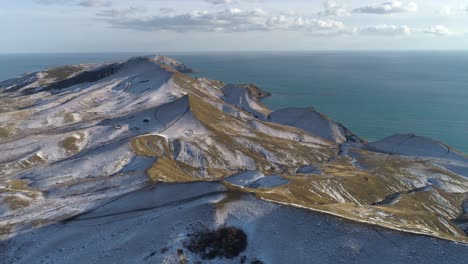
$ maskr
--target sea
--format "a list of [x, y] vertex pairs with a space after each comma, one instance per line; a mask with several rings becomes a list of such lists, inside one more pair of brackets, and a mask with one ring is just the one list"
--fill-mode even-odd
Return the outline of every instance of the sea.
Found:
[[[398, 133], [411, 133], [439, 140], [463, 152], [468, 154], [468, 52], [442, 51], [393, 51], [389, 52], [377, 51], [336, 51], [332, 52], [270, 52], [190, 53], [164, 53], [200, 71], [194, 75], [220, 80], [229, 83], [253, 83], [273, 94], [262, 101], [272, 109], [291, 107], [312, 107], [344, 125], [355, 133], [368, 140], [373, 141]], [[154, 52], [139, 53], [64, 54], [0, 54], [0, 80], [13, 78], [25, 73], [37, 71], [44, 68], [62, 65], [124, 60], [133, 56], [154, 54]]]

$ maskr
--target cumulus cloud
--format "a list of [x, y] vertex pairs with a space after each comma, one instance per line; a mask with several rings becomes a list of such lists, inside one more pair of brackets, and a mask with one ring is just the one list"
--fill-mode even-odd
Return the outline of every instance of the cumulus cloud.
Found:
[[236, 32], [259, 31], [290, 30], [304, 30], [310, 32], [325, 34], [338, 34], [346, 30], [345, 25], [339, 21], [310, 18], [292, 15], [273, 15], [261, 9], [245, 10], [233, 8], [223, 10], [210, 12], [206, 11], [194, 11], [186, 13], [170, 15], [144, 16], [130, 16], [129, 10], [117, 10], [105, 13], [101, 13], [110, 24], [116, 27], [147, 31], [168, 31], [185, 32], [189, 31], [206, 32]]
[[360, 7], [353, 10], [353, 13], [377, 14], [385, 14], [398, 13], [411, 12], [415, 12], [419, 9], [416, 3], [412, 2], [405, 4], [399, 1], [392, 1], [390, 2], [382, 3], [378, 4], [374, 4]]
[[401, 26], [396, 25], [392, 25], [382, 24], [384, 25], [380, 25], [365, 27], [360, 29], [360, 33], [367, 35], [373, 35], [388, 36], [409, 35], [413, 32], [412, 31], [411, 28], [405, 25]]
[[323, 4], [324, 10], [318, 13], [319, 15], [324, 16], [344, 16], [349, 14], [349, 11], [341, 4], [334, 0], [325, 0]]
[[426, 29], [423, 31], [424, 33], [436, 36], [445, 36], [454, 35], [455, 33], [450, 31], [446, 26], [440, 25], [436, 25], [434, 26], [429, 27], [431, 28]]
[[447, 27], [442, 25], [438, 25], [432, 26], [428, 28], [412, 28], [408, 26], [404, 25], [390, 25], [384, 24], [382, 25], [363, 27], [358, 30], [359, 33], [363, 35], [391, 36], [401, 36], [420, 35], [445, 36], [454, 36], [459, 35], [455, 32], [450, 31]]

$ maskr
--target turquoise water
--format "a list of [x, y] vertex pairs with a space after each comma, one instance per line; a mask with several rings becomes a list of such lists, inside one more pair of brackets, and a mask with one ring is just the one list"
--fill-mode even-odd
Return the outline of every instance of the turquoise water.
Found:
[[[265, 90], [272, 92], [272, 96], [263, 101], [273, 109], [294, 106], [312, 106], [348, 127], [356, 133], [370, 140], [378, 139], [396, 133], [413, 133], [438, 139], [468, 154], [468, 52], [318, 52], [316, 53], [241, 53], [167, 54], [201, 71], [198, 75], [221, 80], [230, 83], [255, 83]], [[135, 54], [50, 54], [48, 55], [0, 55], [0, 79], [10, 78], [27, 71], [31, 72], [46, 67], [75, 63], [94, 62], [124, 59]]]

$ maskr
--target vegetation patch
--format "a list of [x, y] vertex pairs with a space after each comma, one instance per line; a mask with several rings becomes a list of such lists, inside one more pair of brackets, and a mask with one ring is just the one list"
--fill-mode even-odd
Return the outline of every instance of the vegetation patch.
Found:
[[63, 116], [64, 122], [67, 123], [72, 123], [76, 121], [74, 116], [73, 114], [68, 112], [69, 113], [65, 113]]
[[9, 235], [13, 232], [14, 228], [14, 225], [12, 224], [8, 224], [0, 226], [0, 240], [5, 239], [7, 239]]
[[6, 138], [11, 137], [15, 135], [17, 131], [16, 130], [12, 125], [8, 125], [8, 123], [6, 126], [0, 127], [0, 138]]
[[0, 194], [3, 198], [2, 202], [6, 204], [10, 209], [15, 210], [26, 207], [34, 200], [38, 198], [41, 194], [39, 191], [29, 187], [25, 181], [21, 180], [8, 180], [8, 181], [0, 183]]
[[37, 165], [45, 162], [45, 160], [37, 153], [25, 159], [20, 161], [20, 164], [24, 169], [33, 167]]
[[[121, 66], [116, 63], [101, 68], [96, 70], [90, 71], [85, 71], [78, 74], [72, 77], [61, 79], [47, 86], [46, 90], [56, 89], [58, 90], [66, 88], [78, 84], [94, 82], [106, 77], [110, 76], [116, 73], [120, 70]], [[59, 72], [56, 76], [62, 77], [66, 75], [68, 72], [61, 73]]]
[[76, 135], [70, 136], [66, 138], [59, 142], [59, 146], [65, 149], [69, 154], [73, 155], [77, 154], [80, 150], [79, 142], [80, 144], [84, 138], [84, 134], [82, 133], [77, 133]]
[[57, 81], [63, 80], [70, 77], [71, 76], [76, 73], [83, 70], [84, 66], [82, 65], [72, 65], [70, 66], [66, 66], [56, 67], [49, 69], [45, 71], [46, 75], [45, 77]]
[[193, 234], [191, 234], [189, 239], [185, 246], [190, 252], [197, 254], [204, 260], [208, 260], [216, 258], [224, 258], [231, 259], [236, 257], [247, 248], [247, 236], [243, 230], [235, 227], [223, 227], [216, 230], [204, 231]]
[[4, 197], [3, 202], [8, 205], [10, 209], [15, 210], [29, 206], [29, 204], [32, 202], [29, 200], [25, 199], [15, 196], [9, 196], [5, 198]]
[[10, 130], [4, 127], [0, 127], [0, 137], [6, 138], [10, 136]]
[[[153, 182], [166, 182], [173, 183], [188, 182], [192, 182], [197, 179], [193, 177], [186, 171], [180, 166], [181, 162], [178, 162], [172, 159], [166, 157], [162, 157], [157, 159], [156, 163], [155, 163], [147, 170], [147, 174]], [[194, 167], [192, 170], [196, 170]]]
[[166, 139], [164, 137], [156, 135], [146, 135], [144, 136], [137, 137], [131, 140], [130, 145], [132, 149], [137, 155], [141, 156], [156, 157], [160, 157], [165, 154], [169, 154], [170, 152]]

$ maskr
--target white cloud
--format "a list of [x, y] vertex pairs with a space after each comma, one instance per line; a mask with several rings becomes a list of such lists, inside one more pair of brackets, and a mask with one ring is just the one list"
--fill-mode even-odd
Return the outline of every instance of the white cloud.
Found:
[[382, 24], [384, 25], [379, 25], [366, 27], [359, 30], [361, 34], [370, 35], [392, 36], [405, 35], [411, 35], [412, 31], [413, 30], [409, 27], [405, 25], [401, 26], [396, 25], [392, 25]]
[[293, 15], [273, 15], [261, 9], [245, 10], [235, 8], [225, 9], [226, 10], [207, 12], [209, 11], [194, 11], [186, 13], [170, 15], [144, 16], [135, 16], [134, 10], [109, 10], [101, 14], [110, 24], [116, 27], [147, 31], [168, 31], [185, 32], [189, 31], [206, 32], [236, 32], [259, 31], [291, 30], [303, 30], [308, 32], [324, 34], [338, 34], [346, 30], [345, 26], [341, 21], [317, 19]]
[[255, 3], [262, 2], [265, 0], [206, 0], [204, 1], [210, 4], [215, 5], [221, 6], [219, 5], [229, 5], [238, 4], [242, 2], [251, 3]]
[[434, 25], [436, 26], [431, 26], [430, 28], [423, 30], [423, 33], [432, 35], [437, 36], [444, 36], [455, 35], [455, 33], [450, 31], [446, 26], [440, 25]]
[[448, 16], [451, 15], [452, 11], [452, 10], [449, 6], [446, 5], [442, 6], [438, 11], [437, 9], [437, 14], [444, 16]]
[[98, 17], [101, 17], [107, 20], [110, 18], [120, 18], [118, 17], [125, 18], [131, 18], [137, 16], [139, 16], [147, 11], [148, 10], [144, 7], [140, 6], [130, 6], [130, 7], [123, 9], [110, 9], [104, 10], [98, 13], [97, 14]]
[[424, 34], [428, 35], [439, 36], [453, 36], [457, 35], [457, 33], [450, 31], [447, 27], [442, 25], [438, 25], [432, 26], [428, 28], [411, 28], [405, 25], [400, 26], [398, 25], [390, 25], [385, 24], [381, 25], [364, 27], [359, 29], [359, 33], [366, 35], [392, 36], [401, 36], [420, 35]]
[[334, 0], [325, 0], [323, 4], [324, 8], [324, 10], [318, 13], [319, 15], [324, 16], [344, 16], [349, 14], [349, 11], [341, 4]]
[[85, 7], [106, 7], [111, 6], [111, 2], [107, 0], [86, 0], [79, 2], [78, 5]]
[[43, 5], [76, 5], [84, 7], [108, 7], [112, 5], [111, 1], [109, 0], [58, 0], [36, 0], [37, 3]]
[[404, 13], [405, 12], [415, 12], [419, 9], [416, 3], [412, 2], [405, 4], [399, 1], [392, 1], [390, 2], [382, 3], [378, 4], [374, 4], [360, 7], [353, 10], [354, 13], [378, 14]]
[[234, 0], [204, 0], [207, 2], [214, 5], [227, 4], [231, 4], [235, 2]]
[[65, 4], [69, 2], [70, 1], [62, 0], [36, 0], [36, 3], [43, 5], [50, 5], [61, 4]]
[[161, 7], [160, 10], [161, 13], [164, 14], [174, 13], [175, 11], [175, 9], [167, 7]]

